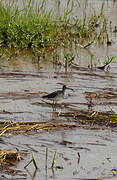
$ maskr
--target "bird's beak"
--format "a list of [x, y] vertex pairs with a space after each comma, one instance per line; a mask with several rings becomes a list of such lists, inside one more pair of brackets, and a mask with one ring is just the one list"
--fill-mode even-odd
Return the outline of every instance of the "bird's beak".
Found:
[[68, 87], [65, 89], [68, 89], [74, 91], [74, 89]]

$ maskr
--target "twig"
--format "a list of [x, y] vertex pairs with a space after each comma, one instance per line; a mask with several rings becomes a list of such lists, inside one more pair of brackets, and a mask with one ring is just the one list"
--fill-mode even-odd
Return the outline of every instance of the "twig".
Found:
[[94, 41], [89, 42], [87, 45], [86, 45], [82, 48], [86, 48], [94, 43]]
[[48, 148], [46, 148], [46, 163], [45, 167], [47, 170], [47, 164], [48, 152]]
[[51, 168], [53, 168], [55, 164], [56, 160], [56, 151], [55, 151], [52, 164]]
[[27, 167], [33, 160], [32, 159], [23, 167], [26, 168], [27, 168]]
[[0, 137], [1, 136], [7, 131], [12, 128], [13, 125], [17, 123], [16, 122], [14, 123], [15, 122], [11, 123], [4, 127], [2, 132], [0, 133]]
[[8, 130], [6, 129], [0, 133], [0, 137]]
[[78, 154], [78, 159], [77, 163], [79, 164], [80, 160], [80, 153], [78, 151], [77, 156]]
[[49, 179], [46, 177], [48, 177], [47, 173], [48, 175], [48, 171], [47, 166], [48, 168], [47, 164], [48, 154], [48, 148], [46, 148], [46, 160], [45, 169], [46, 175], [45, 173], [46, 180]]
[[110, 109], [111, 113], [115, 113], [115, 111], [114, 111], [112, 106], [108, 105], [109, 109]]
[[24, 168], [28, 168], [26, 167], [29, 166], [29, 165], [32, 161], [35, 167], [37, 171], [38, 168], [39, 169], [34, 158], [33, 152], [32, 154], [32, 158], [24, 167]]
[[38, 168], [39, 169], [35, 160], [34, 157], [33, 152], [32, 155], [32, 160], [34, 165], [37, 171]]

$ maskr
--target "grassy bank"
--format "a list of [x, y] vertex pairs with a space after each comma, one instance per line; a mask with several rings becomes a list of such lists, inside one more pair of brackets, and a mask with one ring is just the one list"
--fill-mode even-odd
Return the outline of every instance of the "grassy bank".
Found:
[[[46, 12], [44, 5], [42, 6], [34, 5], [33, 0], [30, 0], [27, 4], [27, 1], [23, 0], [23, 9], [19, 9], [16, 1], [15, 0], [8, 4], [3, 4], [3, 0], [0, 0], [0, 45], [1, 49], [13, 50], [16, 52], [23, 49], [30, 49], [34, 52], [41, 56], [47, 51], [55, 49], [58, 45], [65, 45], [66, 43], [74, 41], [74, 37], [78, 42], [83, 43], [83, 41], [87, 39], [88, 43], [100, 39], [104, 40], [106, 29], [106, 20], [103, 15], [103, 5], [98, 16], [95, 12], [88, 18], [86, 14], [87, 8], [87, 1], [85, 1], [84, 6], [83, 19], [73, 18], [71, 23], [69, 16], [72, 12], [75, 5], [72, 2], [72, 7], [68, 11], [70, 1], [67, 2], [67, 9], [64, 10], [64, 15], [62, 16], [52, 18], [52, 11]], [[100, 30], [96, 31], [96, 30], [100, 25]]]

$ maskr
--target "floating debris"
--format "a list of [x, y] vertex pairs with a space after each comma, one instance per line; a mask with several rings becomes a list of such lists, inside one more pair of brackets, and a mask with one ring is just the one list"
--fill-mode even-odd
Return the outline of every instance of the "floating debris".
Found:
[[7, 162], [8, 164], [8, 161], [20, 161], [21, 159], [21, 158], [18, 152], [15, 152], [7, 150], [0, 150], [0, 164], [4, 163], [2, 162], [6, 163]]
[[71, 122], [73, 123], [54, 122], [25, 122], [21, 121], [17, 122], [5, 122], [1, 121], [0, 124], [0, 132], [1, 130], [0, 136], [4, 136], [2, 135], [6, 133], [15, 134], [22, 134], [30, 132], [36, 132], [41, 133], [47, 131], [49, 131], [58, 130], [62, 128], [67, 129], [72, 128], [81, 127], [85, 128], [90, 126], [91, 128], [91, 125], [94, 125], [115, 127], [117, 126], [117, 114], [113, 111], [114, 112], [107, 111], [109, 112], [88, 111], [84, 110], [72, 110], [74, 111], [62, 112], [59, 115], [59, 117], [67, 117], [71, 118]]
[[22, 134], [27, 133], [31, 131], [36, 131], [37, 133], [37, 131], [41, 133], [42, 132], [53, 130], [56, 130], [62, 128], [66, 128], [79, 127], [79, 125], [63, 123], [49, 122], [22, 122], [24, 121], [16, 122], [5, 122], [1, 121], [0, 124], [0, 129], [1, 131], [0, 136], [1, 136], [6, 133], [15, 134], [20, 134], [18, 133]]
[[84, 125], [86, 128], [88, 124], [91, 127], [95, 125], [110, 127], [117, 127], [117, 114], [113, 112], [105, 112], [91, 111], [79, 110], [76, 112], [70, 112], [72, 111], [63, 113], [62, 112], [60, 116], [69, 117], [73, 118], [76, 123], [77, 121], [79, 125]]
[[20, 170], [16, 170], [10, 167], [16, 166], [19, 161], [22, 160], [22, 159], [19, 153], [17, 152], [12, 151], [8, 150], [0, 150], [0, 166], [2, 171], [6, 173], [15, 175], [16, 174], [21, 173], [21, 172]]

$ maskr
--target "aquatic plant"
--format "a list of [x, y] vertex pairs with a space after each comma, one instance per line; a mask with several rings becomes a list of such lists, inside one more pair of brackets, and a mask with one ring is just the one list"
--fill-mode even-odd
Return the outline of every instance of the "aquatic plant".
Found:
[[97, 60], [100, 62], [101, 66], [99, 66], [96, 68], [104, 70], [106, 68], [104, 67], [109, 67], [109, 65], [116, 62], [115, 59], [117, 58], [114, 56], [110, 57], [107, 57], [107, 61], [106, 59], [103, 63], [101, 59]]
[[[7, 4], [6, 0], [4, 4], [2, 0], [0, 0], [0, 46], [2, 50], [1, 56], [7, 52], [2, 49], [8, 48], [7, 49], [13, 50], [13, 55], [23, 49], [30, 49], [39, 56], [43, 55], [46, 51], [50, 51], [54, 49], [60, 45], [64, 45], [68, 42], [74, 41], [74, 38], [79, 38], [81, 41], [87, 38], [89, 42], [94, 42], [94, 40], [98, 40], [104, 36], [107, 23], [106, 19], [103, 15], [103, 7], [98, 15], [94, 12], [89, 18], [86, 13], [87, 9], [87, 1], [85, 0], [84, 11], [83, 19], [78, 19], [77, 17], [73, 17], [72, 13], [74, 9], [74, 0], [70, 5], [70, 0], [67, 0], [67, 7], [68, 8], [64, 9], [63, 16], [61, 15], [53, 18], [53, 10], [45, 11], [46, 2], [47, 1], [43, 0], [41, 5], [40, 5], [32, 0], [28, 1], [26, 0], [22, 0], [23, 8], [19, 9], [18, 5], [17, 0], [9, 1]], [[100, 31], [101, 32], [97, 33], [96, 28], [101, 22], [103, 27], [100, 27]]]
[[73, 54], [67, 53], [65, 54], [64, 55], [65, 67], [66, 67], [72, 63], [74, 61], [75, 57]]

